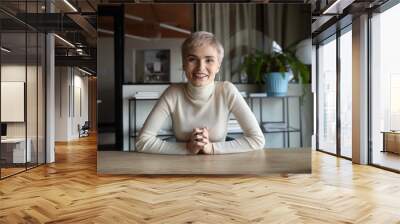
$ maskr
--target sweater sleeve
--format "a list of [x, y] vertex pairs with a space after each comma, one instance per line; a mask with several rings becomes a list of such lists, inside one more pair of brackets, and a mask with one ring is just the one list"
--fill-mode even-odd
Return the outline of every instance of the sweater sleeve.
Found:
[[186, 149], [186, 143], [167, 142], [157, 137], [157, 134], [161, 128], [166, 119], [171, 115], [174, 102], [176, 101], [174, 94], [174, 89], [170, 86], [163, 94], [150, 113], [145, 122], [140, 132], [138, 139], [136, 143], [136, 151], [141, 152], [149, 153], [166, 154], [190, 154]]
[[249, 107], [246, 102], [237, 89], [233, 84], [229, 82], [225, 82], [223, 88], [224, 88], [226, 104], [227, 104], [229, 111], [233, 113], [243, 131], [243, 136], [232, 141], [222, 142], [217, 142], [213, 143], [214, 153], [217, 154], [232, 153], [245, 152], [254, 150], [263, 149], [265, 143], [265, 139], [263, 134], [257, 121], [253, 113]]

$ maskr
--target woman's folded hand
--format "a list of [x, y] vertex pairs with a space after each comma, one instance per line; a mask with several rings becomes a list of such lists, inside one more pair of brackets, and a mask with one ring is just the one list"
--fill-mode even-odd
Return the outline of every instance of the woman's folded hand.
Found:
[[208, 128], [204, 128], [202, 129], [203, 133], [202, 131], [203, 137], [203, 143], [205, 143], [204, 148], [203, 146], [202, 152], [205, 154], [214, 154], [213, 148], [211, 142], [209, 140], [209, 133]]
[[203, 153], [206, 154], [213, 154], [212, 144], [210, 143], [208, 129], [206, 128], [195, 128], [192, 133], [191, 136], [190, 140], [187, 144], [187, 149], [193, 154]]

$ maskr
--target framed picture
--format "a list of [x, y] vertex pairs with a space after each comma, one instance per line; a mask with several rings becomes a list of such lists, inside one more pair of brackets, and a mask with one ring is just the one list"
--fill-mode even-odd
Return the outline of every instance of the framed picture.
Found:
[[144, 65], [143, 80], [144, 83], [153, 83], [168, 82], [170, 79], [170, 50], [164, 49], [155, 50], [151, 49], [153, 50], [143, 50], [143, 61]]

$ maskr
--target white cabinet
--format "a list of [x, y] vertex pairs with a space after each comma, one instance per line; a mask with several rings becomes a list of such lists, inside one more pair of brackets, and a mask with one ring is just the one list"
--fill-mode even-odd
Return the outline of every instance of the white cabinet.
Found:
[[[32, 162], [31, 161], [32, 155], [31, 150], [32, 142], [30, 138], [28, 138], [25, 143], [25, 138], [9, 138], [5, 139], [2, 139], [1, 142], [2, 148], [5, 146], [4, 150], [2, 149], [2, 151], [9, 151], [10, 152], [8, 156], [6, 156], [10, 158], [5, 158], [7, 162], [18, 163]], [[25, 146], [27, 142], [27, 146], [25, 151]], [[12, 161], [11, 159], [12, 156]]]

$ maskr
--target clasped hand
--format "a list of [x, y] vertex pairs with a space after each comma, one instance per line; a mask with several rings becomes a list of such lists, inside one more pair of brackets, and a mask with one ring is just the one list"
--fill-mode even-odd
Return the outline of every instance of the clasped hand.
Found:
[[193, 154], [203, 153], [206, 154], [214, 154], [212, 145], [209, 140], [209, 133], [207, 128], [194, 128], [189, 142], [187, 144], [187, 149]]

